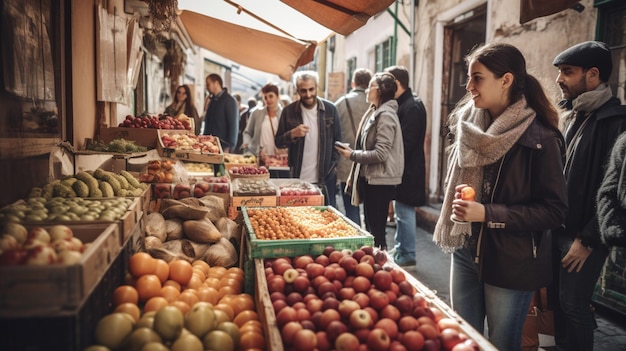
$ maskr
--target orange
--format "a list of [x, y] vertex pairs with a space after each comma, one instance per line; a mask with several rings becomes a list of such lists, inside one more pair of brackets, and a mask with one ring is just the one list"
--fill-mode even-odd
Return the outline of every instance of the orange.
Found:
[[196, 276], [201, 280], [199, 281], [204, 282], [206, 279], [206, 274], [202, 269], [197, 267], [193, 267], [193, 271], [192, 276]]
[[209, 276], [205, 281], [204, 284], [205, 285], [209, 287], [215, 288], [216, 290], [220, 288], [220, 279], [217, 279], [219, 278]]
[[223, 303], [219, 303], [213, 306], [215, 310], [220, 310], [226, 313], [230, 321], [231, 321], [234, 319], [235, 315], [233, 309], [227, 304]]
[[162, 287], [161, 283], [159, 279], [156, 275], [152, 274], [147, 274], [141, 276], [137, 279], [135, 287], [138, 293], [139, 299], [140, 302], [144, 302], [151, 298], [155, 296], [159, 296]]
[[210, 266], [206, 261], [200, 260], [196, 260], [192, 262], [192, 265], [194, 268], [201, 269], [204, 273], [207, 277], [210, 270], [211, 267]]
[[161, 288], [160, 296], [164, 298], [169, 302], [171, 303], [173, 301], [177, 300], [178, 296], [180, 295], [180, 291], [175, 287], [170, 285], [166, 285]]
[[188, 283], [185, 286], [185, 288], [190, 289], [198, 289], [203, 284], [203, 280], [200, 279], [197, 275], [193, 274], [192, 275], [192, 276]]
[[157, 296], [150, 298], [145, 304], [143, 310], [144, 308], [144, 313], [152, 311], [157, 311], [164, 307], [169, 305], [169, 302], [164, 297], [158, 296]]
[[196, 303], [200, 301], [197, 295], [194, 291], [188, 289], [181, 292], [177, 299], [178, 301], [182, 301], [186, 303], [191, 307], [193, 307]]
[[241, 291], [240, 289], [236, 289], [230, 286], [222, 286], [218, 291], [220, 299], [228, 295], [236, 295], [241, 293]]
[[165, 260], [161, 259], [155, 259], [156, 262], [154, 274], [158, 276], [161, 283], [163, 283], [168, 280], [170, 270], [169, 265]]
[[237, 316], [233, 319], [233, 323], [234, 323], [239, 327], [243, 326], [244, 323], [249, 321], [252, 320], [259, 320], [258, 314], [254, 311], [250, 310], [245, 310], [236, 315]]
[[202, 286], [197, 289], [198, 296], [200, 301], [212, 303], [210, 304], [215, 305], [217, 304], [219, 300], [219, 296], [218, 292], [215, 288], [203, 286]]
[[162, 286], [172, 286], [176, 288], [179, 292], [182, 291], [182, 287], [181, 284], [173, 280], [168, 280], [162, 284], [164, 285]]
[[126, 302], [117, 306], [114, 310], [114, 312], [123, 312], [127, 313], [132, 316], [132, 317], [136, 323], [139, 320], [141, 312], [137, 304], [132, 303], [128, 302]]
[[149, 274], [153, 274], [155, 272], [156, 264], [156, 260], [146, 252], [137, 252], [130, 257], [129, 262], [129, 270], [132, 275], [137, 278], [143, 275]]
[[221, 266], [214, 266], [210, 268], [208, 276], [210, 277], [214, 277], [219, 279], [225, 274], [227, 270], [225, 267]]
[[253, 299], [251, 295], [247, 294], [240, 294], [235, 296], [228, 302], [231, 307], [236, 315], [243, 311], [250, 310], [255, 311], [255, 304]]
[[170, 303], [170, 306], [173, 306], [178, 308], [183, 314], [183, 315], [187, 313], [190, 309], [190, 307], [186, 302], [178, 300], [175, 301]]
[[246, 350], [249, 349], [256, 349], [265, 350], [265, 340], [263, 334], [252, 331], [247, 331], [242, 333], [240, 337], [240, 341], [239, 345], [240, 349]]
[[170, 273], [169, 278], [179, 283], [183, 286], [187, 285], [191, 279], [193, 272], [193, 268], [189, 262], [182, 260], [178, 259], [170, 262], [169, 265], [170, 269]]
[[240, 329], [240, 331], [242, 334], [247, 331], [254, 331], [258, 333], [263, 334], [263, 328], [261, 322], [258, 320], [249, 320], [251, 321], [244, 322], [242, 326], [238, 328]]
[[132, 286], [128, 285], [122, 285], [117, 287], [114, 291], [112, 301], [113, 306], [115, 307], [123, 303], [127, 302], [137, 304], [138, 302], [138, 293], [136, 289]]

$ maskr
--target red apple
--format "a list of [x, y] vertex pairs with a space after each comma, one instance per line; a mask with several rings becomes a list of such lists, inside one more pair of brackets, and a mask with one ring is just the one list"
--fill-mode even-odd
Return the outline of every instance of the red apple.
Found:
[[412, 296], [415, 294], [416, 290], [410, 282], [406, 280], [403, 281], [399, 283], [397, 283], [401, 294]]
[[374, 251], [373, 247], [371, 246], [362, 246], [360, 249], [367, 255], [373, 255]]
[[331, 292], [336, 295], [338, 291], [337, 287], [331, 282], [324, 282], [319, 285], [319, 286], [317, 290], [318, 295], [322, 296], [323, 295], [328, 292]]
[[330, 322], [329, 323], [326, 329], [328, 339], [332, 343], [335, 341], [338, 336], [349, 331], [347, 327], [342, 321], [338, 320], [334, 320]]
[[277, 300], [272, 303], [272, 304], [274, 311], [276, 314], [281, 310], [286, 307], [289, 306], [287, 302], [284, 300]]
[[368, 349], [375, 351], [388, 351], [391, 341], [390, 337], [385, 330], [379, 328], [375, 328], [370, 331], [367, 341]]
[[389, 351], [407, 351], [407, 348], [398, 340], [392, 340], [391, 344], [390, 345]]
[[425, 339], [422, 334], [414, 330], [410, 330], [403, 333], [402, 340], [402, 344], [406, 347], [407, 351], [421, 351], [424, 346]]
[[347, 277], [347, 273], [345, 269], [342, 267], [336, 267], [335, 270], [335, 280], [339, 281], [340, 282], [344, 282]]
[[313, 351], [317, 346], [317, 337], [314, 331], [307, 329], [303, 329], [296, 332], [293, 339], [293, 344], [298, 346], [297, 350], [306, 351]]
[[[356, 265], [355, 269], [355, 273], [357, 276], [361, 276], [370, 279], [374, 276], [374, 270], [373, 266], [369, 263], [365, 262], [361, 262]], [[363, 256], [366, 257], [368, 256]]]
[[380, 311], [383, 307], [389, 304], [389, 298], [387, 294], [381, 291], [376, 290], [378, 291], [375, 291], [370, 294], [370, 306]]
[[440, 338], [442, 345], [446, 350], [450, 350], [456, 345], [462, 342], [462, 341], [457, 330], [452, 328], [447, 328], [440, 331]]
[[310, 281], [308, 277], [300, 275], [294, 279], [293, 283], [293, 287], [295, 291], [300, 293], [303, 294], [309, 289], [310, 285]]
[[460, 332], [461, 330], [459, 323], [456, 319], [451, 318], [447, 317], [445, 317], [436, 322], [439, 329], [441, 331], [445, 329], [450, 328], [454, 329]]
[[285, 281], [285, 283], [293, 283], [295, 279], [299, 276], [299, 272], [296, 269], [292, 268], [287, 268], [282, 274]]
[[385, 306], [380, 310], [379, 315], [382, 318], [388, 318], [397, 321], [401, 318], [401, 313], [398, 308], [393, 305], [389, 304]]
[[319, 264], [325, 267], [326, 265], [327, 267], [330, 263], [330, 261], [327, 255], [320, 255], [315, 258], [315, 263]]
[[338, 336], [335, 341], [334, 346], [337, 351], [355, 351], [359, 350], [360, 343], [358, 338], [354, 335], [346, 332]]
[[402, 295], [398, 296], [394, 303], [394, 304], [398, 309], [401, 313], [402, 315], [406, 315], [408, 314], [410, 315], [413, 309], [413, 301], [411, 297], [407, 295]]
[[317, 349], [320, 351], [329, 351], [333, 349], [333, 345], [329, 340], [326, 331], [318, 331], [316, 332], [317, 340]]
[[329, 309], [338, 310], [340, 303], [336, 298], [332, 297], [328, 297], [323, 300], [321, 311], [325, 311]]
[[424, 337], [426, 339], [438, 339], [439, 335], [439, 332], [436, 326], [427, 323], [425, 324], [420, 324], [417, 329]]
[[383, 329], [391, 339], [396, 339], [399, 333], [398, 328], [396, 321], [388, 318], [381, 318], [375, 323], [374, 328], [376, 328]]
[[344, 255], [341, 251], [335, 251], [337, 250], [333, 251], [328, 255], [330, 263], [338, 263], [339, 261]]
[[311, 313], [308, 309], [304, 308], [296, 308], [296, 318], [299, 322], [308, 321], [311, 319]]
[[293, 307], [289, 306], [288, 306], [281, 309], [276, 316], [276, 320], [279, 327], [281, 327], [292, 321], [297, 321], [297, 316], [296, 311]]
[[358, 329], [369, 328], [373, 325], [373, 321], [371, 316], [369, 312], [363, 309], [357, 309], [352, 312], [349, 317], [350, 324], [354, 329]]
[[354, 250], [351, 256], [358, 262], [360, 261], [361, 257], [363, 257], [366, 253], [361, 249], [357, 249], [355, 250]]
[[350, 274], [354, 273], [356, 266], [358, 263], [357, 259], [355, 259], [354, 254], [351, 256], [343, 256], [338, 263], [346, 272]]
[[343, 300], [339, 303], [338, 310], [338, 311], [344, 320], [348, 320], [353, 311], [357, 310], [361, 308], [359, 304], [355, 301], [351, 300]]
[[361, 263], [363, 262], [368, 263], [373, 266], [375, 264], [375, 260], [373, 256], [373, 255], [366, 254], [361, 258], [359, 262]]
[[322, 309], [323, 304], [323, 300], [319, 299], [320, 298], [316, 298], [314, 299], [310, 299], [306, 304], [307, 308], [312, 315], [316, 312], [321, 311]]
[[408, 331], [411, 331], [416, 330], [419, 325], [419, 322], [412, 316], [407, 316], [409, 315], [405, 316], [402, 316], [398, 322], [398, 327], [399, 331], [404, 333]]
[[354, 289], [351, 287], [346, 287], [345, 286], [339, 290], [337, 294], [338, 296], [341, 300], [352, 300], [352, 299], [356, 293]]
[[318, 263], [312, 263], [308, 265], [305, 269], [307, 273], [308, 278], [311, 280], [319, 276], [323, 276], [325, 271], [325, 266], [322, 265]]
[[377, 289], [384, 291], [389, 290], [393, 281], [392, 275], [388, 272], [384, 270], [380, 270], [376, 272], [375, 273], [372, 280]]
[[370, 280], [366, 277], [362, 276], [356, 276], [352, 281], [352, 287], [357, 293], [361, 292], [364, 293], [370, 290], [371, 284]]
[[383, 265], [387, 262], [387, 256], [386, 252], [382, 251], [383, 250], [378, 250], [374, 255], [375, 262], [380, 265], [382, 266]]
[[295, 257], [293, 261], [293, 266], [294, 264], [295, 268], [299, 268], [306, 269], [307, 265], [314, 262], [314, 259], [309, 255], [302, 255], [302, 256]]
[[335, 251], [334, 247], [332, 246], [327, 246], [323, 249], [322, 254], [328, 257], [331, 253]]
[[283, 293], [284, 293], [285, 289], [285, 281], [282, 275], [275, 275], [272, 279], [268, 280], [268, 289], [270, 293], [278, 292]]
[[389, 272], [392, 276], [393, 281], [397, 284], [400, 284], [401, 282], [406, 280], [406, 278], [404, 274], [401, 270], [397, 269], [393, 269]]
[[292, 292], [288, 294], [286, 298], [286, 301], [288, 305], [293, 307], [295, 303], [300, 302], [302, 302], [303, 298], [301, 294], [297, 292]]
[[282, 327], [281, 332], [282, 339], [284, 344], [288, 346], [289, 346], [293, 345], [293, 341], [295, 334], [299, 331], [303, 329], [302, 325], [298, 322], [294, 321], [289, 321], [291, 322], [288, 322]]
[[320, 324], [319, 326], [321, 330], [327, 330], [328, 325], [333, 321], [338, 321], [341, 319], [341, 315], [339, 313], [336, 309], [328, 309], [323, 311], [321, 316], [320, 317]]
[[364, 308], [370, 306], [370, 298], [366, 293], [362, 292], [359, 292], [354, 295], [353, 300], [357, 302], [360, 306], [362, 308]]

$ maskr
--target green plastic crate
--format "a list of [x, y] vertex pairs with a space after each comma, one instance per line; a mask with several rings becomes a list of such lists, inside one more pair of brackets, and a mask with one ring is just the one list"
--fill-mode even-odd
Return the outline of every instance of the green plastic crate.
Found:
[[[248, 258], [256, 258], [294, 257], [307, 254], [313, 256], [322, 254], [325, 247], [332, 246], [337, 250], [349, 249], [354, 250], [364, 246], [373, 246], [374, 242], [374, 237], [369, 233], [359, 228], [351, 221], [333, 207], [329, 206], [312, 206], [312, 208], [322, 211], [332, 211], [338, 216], [356, 229], [359, 235], [351, 237], [283, 240], [259, 240], [254, 233], [251, 225], [246, 206], [241, 208], [248, 242], [247, 248]], [[263, 210], [263, 207], [256, 207], [251, 209]], [[281, 207], [287, 209], [289, 209], [293, 207]]]

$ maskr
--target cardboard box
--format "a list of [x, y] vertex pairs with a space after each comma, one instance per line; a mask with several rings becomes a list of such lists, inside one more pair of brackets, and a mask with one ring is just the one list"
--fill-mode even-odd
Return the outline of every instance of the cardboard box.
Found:
[[183, 150], [168, 148], [165, 147], [162, 142], [161, 135], [165, 133], [172, 134], [194, 134], [190, 131], [170, 130], [158, 130], [157, 143], [157, 148], [160, 156], [187, 161], [208, 163], [215, 164], [222, 164], [224, 161], [224, 153], [219, 138], [215, 137], [219, 149], [219, 153], [203, 153], [199, 151], [189, 150]]
[[[279, 193], [278, 206], [324, 206], [324, 197], [320, 189], [316, 186], [310, 183], [298, 179], [286, 178], [276, 179], [278, 178], [271, 178], [270, 182], [278, 188]], [[284, 187], [288, 187], [291, 190], [300, 190], [304, 193], [300, 195], [287, 195], [282, 191]]]
[[[85, 299], [94, 288], [109, 266], [118, 255], [121, 249], [119, 224], [109, 222], [105, 224], [74, 224], [70, 226], [75, 236], [85, 243], [89, 243], [79, 263], [71, 266], [58, 264], [52, 264], [44, 266], [0, 266], [0, 317], [47, 314], [66, 309], [74, 309]], [[27, 225], [27, 229], [31, 229], [33, 225]], [[50, 224], [43, 227], [49, 230]]]
[[236, 207], [261, 207], [276, 206], [278, 202], [277, 200], [277, 196], [232, 196], [231, 201], [231, 206]]

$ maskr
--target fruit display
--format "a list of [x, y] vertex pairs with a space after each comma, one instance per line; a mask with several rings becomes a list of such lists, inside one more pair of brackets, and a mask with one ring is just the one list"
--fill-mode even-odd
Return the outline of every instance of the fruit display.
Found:
[[140, 173], [139, 178], [140, 181], [146, 183], [167, 183], [180, 182], [182, 177], [176, 177], [177, 173], [177, 161], [166, 159], [161, 160], [153, 160], [149, 162], [144, 171]]
[[163, 133], [161, 136], [161, 142], [164, 148], [173, 149], [183, 151], [191, 151], [201, 153], [206, 153], [219, 154], [220, 152], [219, 139], [211, 135], [203, 135], [197, 136], [192, 134], [174, 133]]
[[333, 211], [321, 209], [314, 207], [279, 207], [275, 208], [250, 208], [246, 210], [249, 221], [254, 234], [258, 240], [297, 239], [333, 238], [354, 237], [361, 235], [358, 229], [347, 222]]
[[287, 155], [269, 155], [264, 157], [263, 162], [264, 160], [264, 165], [268, 167], [269, 168], [281, 168], [288, 167], [288, 159]]
[[186, 171], [190, 173], [195, 173], [210, 174], [212, 175], [214, 171], [213, 169], [213, 165], [211, 164], [196, 162], [184, 162], [183, 164]]
[[237, 178], [232, 180], [231, 184], [233, 196], [275, 196], [277, 193], [277, 187], [268, 180], [270, 179], [251, 179]]
[[399, 267], [387, 263], [387, 254], [367, 245], [355, 250], [336, 250], [329, 245], [320, 256], [302, 255], [291, 258], [285, 257], [263, 260], [269, 297], [277, 327], [285, 349], [316, 350], [443, 350], [451, 351], [480, 350], [479, 344], [468, 336], [457, 319], [446, 316], [440, 308], [429, 304], [429, 300], [413, 286]]
[[93, 332], [95, 343], [84, 350], [162, 350], [183, 351], [222, 350], [266, 350], [264, 327], [257, 314], [255, 300], [251, 295], [242, 292], [244, 273], [242, 269], [236, 267], [228, 268], [217, 266], [211, 266], [200, 260], [189, 262], [182, 260], [175, 260], [168, 263], [160, 259], [154, 258], [142, 251], [131, 255], [129, 262], [128, 283], [115, 288], [112, 299], [112, 312], [98, 321]]
[[169, 129], [186, 130], [191, 130], [191, 123], [188, 118], [177, 119], [170, 116], [137, 116], [127, 115], [123, 122], [119, 123], [118, 127], [135, 128]]
[[87, 143], [86, 150], [102, 152], [125, 153], [146, 152], [148, 147], [138, 145], [133, 141], [126, 140], [122, 138], [117, 138], [107, 143], [100, 141], [95, 142], [91, 143]]
[[[206, 181], [202, 180], [197, 182], [193, 185], [193, 196], [199, 198], [211, 193], [230, 194], [230, 187], [228, 179], [224, 177], [215, 177], [216, 181]], [[226, 182], [218, 181], [221, 179], [227, 180]]]
[[121, 219], [128, 210], [134, 199], [126, 198], [90, 199], [86, 198], [68, 198], [56, 197], [49, 199], [41, 197], [31, 197], [26, 200], [22, 200], [0, 209], [0, 222], [31, 222], [54, 221], [117, 221]]
[[21, 265], [39, 265], [60, 264], [71, 265], [79, 262], [86, 247], [80, 239], [74, 236], [72, 229], [64, 225], [55, 225], [49, 228], [49, 230], [42, 227], [34, 227], [30, 230], [18, 223], [6, 223], [3, 229], [3, 233], [0, 237], [0, 266]]
[[224, 157], [224, 163], [227, 164], [249, 164], [256, 165], [257, 163], [257, 159], [255, 155], [249, 154], [225, 154]]
[[281, 182], [278, 184], [280, 196], [304, 196], [319, 195], [321, 194], [319, 188], [308, 182], [303, 181], [294, 179], [286, 182]]
[[50, 199], [55, 197], [72, 198], [102, 198], [125, 197], [137, 197], [142, 195], [147, 185], [137, 180], [133, 175], [128, 172], [123, 170], [118, 173], [107, 171], [100, 168], [93, 171], [80, 171], [76, 175], [66, 177], [62, 180], [58, 179], [48, 182], [44, 187], [34, 187], [30, 192], [28, 198], [41, 198]]
[[231, 178], [239, 177], [252, 176], [267, 176], [269, 179], [269, 173], [268, 169], [264, 166], [234, 166], [236, 167], [231, 167], [228, 171]]

